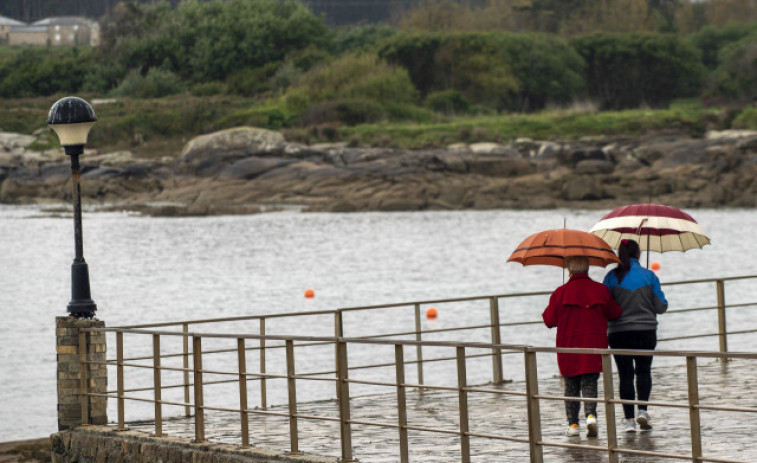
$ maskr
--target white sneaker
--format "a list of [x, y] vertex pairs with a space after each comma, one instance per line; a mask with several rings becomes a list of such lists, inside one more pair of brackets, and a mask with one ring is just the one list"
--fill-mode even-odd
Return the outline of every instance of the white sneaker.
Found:
[[639, 410], [637, 416], [636, 421], [639, 425], [641, 430], [652, 430], [651, 419], [649, 415], [646, 410]]
[[570, 425], [566, 431], [566, 436], [571, 437], [579, 436], [580, 432], [577, 424], [572, 424], [574, 425]]
[[586, 420], [587, 432], [587, 437], [597, 437], [597, 421], [594, 415], [589, 415]]
[[622, 427], [622, 431], [628, 433], [636, 432], [636, 424], [633, 418], [627, 419], [623, 421]]

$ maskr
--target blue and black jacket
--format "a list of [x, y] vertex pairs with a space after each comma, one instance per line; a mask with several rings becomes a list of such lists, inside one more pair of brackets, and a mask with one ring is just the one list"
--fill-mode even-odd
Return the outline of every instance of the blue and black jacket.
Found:
[[621, 317], [608, 323], [608, 333], [627, 331], [656, 330], [657, 324], [657, 315], [666, 312], [668, 304], [657, 276], [651, 271], [642, 267], [636, 259], [631, 259], [631, 267], [619, 284], [615, 271], [610, 271], [605, 277], [603, 282], [609, 289], [614, 299], [621, 307], [623, 312]]

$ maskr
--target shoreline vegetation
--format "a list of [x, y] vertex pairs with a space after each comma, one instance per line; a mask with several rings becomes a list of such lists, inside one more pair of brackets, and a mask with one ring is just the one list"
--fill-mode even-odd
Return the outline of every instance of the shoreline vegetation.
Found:
[[[311, 145], [321, 143], [345, 143], [351, 147], [378, 147], [405, 150], [442, 148], [451, 144], [481, 142], [508, 143], [520, 139], [551, 141], [574, 141], [588, 137], [637, 137], [656, 132], [673, 132], [700, 139], [710, 130], [748, 130], [757, 128], [751, 121], [753, 117], [757, 123], [757, 108], [750, 106], [738, 107], [704, 106], [698, 99], [674, 101], [667, 110], [647, 108], [611, 111], [599, 111], [590, 106], [551, 109], [538, 112], [469, 116], [441, 116], [430, 122], [395, 122], [387, 121], [353, 125], [323, 124], [305, 128], [278, 128], [287, 141]], [[79, 95], [91, 103], [99, 119], [90, 133], [87, 148], [103, 153], [130, 150], [137, 158], [152, 159], [177, 156], [187, 141], [199, 135], [242, 126], [267, 127], [256, 123], [256, 117], [245, 114], [253, 100], [228, 96], [199, 97], [180, 95], [154, 99], [102, 98], [89, 94]], [[55, 134], [46, 128], [45, 121], [50, 108], [62, 95], [13, 99], [0, 99], [4, 111], [0, 112], [0, 131], [36, 136], [34, 142], [28, 149], [41, 151], [59, 148]]]
[[[334, 28], [297, 1], [261, 0], [119, 3], [101, 20], [102, 38], [100, 47], [0, 47], [0, 128], [7, 139], [0, 160], [0, 203], [65, 203], [68, 197], [66, 167], [55, 136], [43, 125], [50, 107], [60, 97], [74, 94], [92, 102], [99, 119], [89, 136], [82, 187], [86, 203], [162, 215], [251, 213], [292, 208], [308, 211], [439, 210], [509, 208], [599, 207], [624, 202], [668, 201], [684, 207], [752, 207], [757, 204], [749, 177], [754, 157], [750, 131], [757, 129], [757, 82], [751, 57], [757, 52], [757, 6], [735, 0], [578, 2], [551, 0], [537, 2], [424, 0], [386, 23]], [[191, 144], [204, 136], [214, 140], [198, 153], [186, 154]]]

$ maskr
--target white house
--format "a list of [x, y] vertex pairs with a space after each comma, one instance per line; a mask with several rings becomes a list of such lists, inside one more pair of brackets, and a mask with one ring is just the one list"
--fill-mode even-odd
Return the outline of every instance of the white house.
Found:
[[100, 28], [97, 22], [81, 17], [53, 17], [40, 20], [28, 25], [17, 21], [15, 25], [9, 25], [6, 39], [3, 43], [10, 45], [40, 45], [63, 46], [84, 45], [97, 46], [100, 42]]

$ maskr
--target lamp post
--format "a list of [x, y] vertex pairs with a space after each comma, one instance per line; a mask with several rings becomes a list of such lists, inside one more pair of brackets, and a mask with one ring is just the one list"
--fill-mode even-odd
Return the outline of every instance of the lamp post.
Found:
[[51, 108], [48, 116], [47, 123], [56, 133], [65, 152], [71, 159], [72, 185], [72, 193], [74, 204], [74, 222], [75, 256], [71, 269], [71, 287], [72, 297], [67, 307], [70, 315], [79, 318], [92, 318], [96, 311], [96, 305], [91, 298], [88, 267], [83, 255], [82, 221], [81, 206], [80, 173], [79, 156], [83, 153], [89, 132], [92, 126], [97, 119], [91, 105], [81, 98], [75, 97], [66, 97], [57, 101]]

